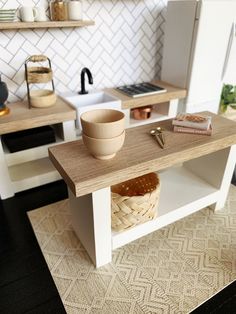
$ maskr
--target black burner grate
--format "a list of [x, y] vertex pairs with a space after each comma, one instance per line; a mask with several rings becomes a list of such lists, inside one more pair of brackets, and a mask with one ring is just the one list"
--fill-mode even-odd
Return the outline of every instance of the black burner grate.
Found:
[[163, 88], [159, 86], [154, 85], [150, 83], [138, 83], [140, 84], [127, 85], [119, 87], [116, 89], [123, 93], [129, 96], [134, 97], [139, 97], [149, 95], [166, 92], [166, 89]]

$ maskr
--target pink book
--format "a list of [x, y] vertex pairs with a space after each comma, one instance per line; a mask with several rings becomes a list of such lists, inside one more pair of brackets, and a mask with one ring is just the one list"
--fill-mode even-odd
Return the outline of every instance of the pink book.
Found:
[[172, 124], [177, 126], [191, 128], [193, 129], [208, 130], [211, 124], [211, 118], [212, 117], [199, 115], [197, 114], [180, 113], [172, 120]]
[[174, 126], [174, 132], [183, 133], [195, 134], [206, 135], [210, 135], [208, 136], [212, 135], [212, 129], [211, 124], [209, 128], [210, 129], [205, 130], [201, 129], [190, 128], [177, 126]]

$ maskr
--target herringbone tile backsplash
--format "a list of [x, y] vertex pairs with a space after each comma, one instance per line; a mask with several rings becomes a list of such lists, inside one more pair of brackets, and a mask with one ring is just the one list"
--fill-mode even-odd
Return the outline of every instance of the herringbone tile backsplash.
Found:
[[[3, 79], [8, 85], [10, 92], [9, 101], [16, 101], [25, 97], [26, 93], [26, 85], [24, 79], [24, 69], [23, 64], [27, 57], [33, 54], [44, 54], [51, 58], [54, 74], [55, 85], [58, 92], [70, 91], [77, 91], [80, 87], [80, 70], [86, 66], [91, 70], [94, 78], [94, 84], [92, 88], [98, 88], [111, 87], [129, 83], [144, 81], [159, 77], [161, 65], [164, 28], [165, 13], [167, 0], [83, 0], [83, 18], [95, 20], [95, 26], [71, 29], [43, 29], [12, 31], [0, 31], [0, 70]], [[23, 5], [31, 5], [48, 7], [48, 1], [28, 0], [0, 0], [0, 8], [17, 8]]]

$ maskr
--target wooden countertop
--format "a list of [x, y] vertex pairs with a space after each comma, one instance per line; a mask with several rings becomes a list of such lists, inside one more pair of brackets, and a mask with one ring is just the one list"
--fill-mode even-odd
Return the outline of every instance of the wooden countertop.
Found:
[[[126, 136], [125, 143], [121, 151], [117, 153], [116, 157], [107, 161], [98, 160], [92, 157], [81, 140], [71, 142], [59, 145], [49, 148], [49, 156], [54, 165], [68, 185], [74, 194], [78, 197], [123, 181], [140, 176], [153, 171], [157, 171], [174, 165], [192, 159], [214, 152], [232, 145], [236, 143], [236, 124], [235, 122], [214, 114], [205, 111], [204, 114], [211, 115], [213, 120], [213, 135], [209, 136], [190, 134], [173, 133], [172, 129], [171, 120], [164, 121], [126, 130]], [[166, 147], [162, 150], [158, 145], [153, 137], [149, 133], [150, 129], [157, 126], [157, 124], [165, 128]]]
[[182, 89], [177, 87], [161, 81], [156, 80], [151, 83], [162, 87], [166, 89], [167, 91], [168, 92], [152, 95], [135, 98], [130, 97], [124, 94], [113, 88], [109, 89], [105, 89], [106, 92], [122, 100], [122, 109], [130, 109], [144, 106], [148, 105], [152, 105], [160, 103], [167, 102], [173, 99], [180, 99], [185, 98], [187, 94], [187, 90], [186, 89]]
[[[28, 104], [26, 101], [7, 104], [11, 110], [10, 114], [5, 116], [0, 117], [0, 135], [22, 130], [24, 130], [41, 126], [59, 123], [70, 120], [76, 120], [76, 110], [61, 98], [59, 95], [55, 106], [47, 108], [34, 108], [28, 109]], [[178, 88], [160, 81], [153, 81], [151, 82], [167, 89], [167, 92], [159, 94], [137, 98], [128, 97], [114, 89], [105, 89], [105, 91], [122, 100], [122, 109], [134, 108], [147, 105], [151, 105], [166, 102], [175, 99], [180, 99], [186, 97], [186, 90]]]
[[22, 130], [24, 130], [46, 125], [54, 124], [62, 122], [76, 119], [76, 111], [68, 104], [64, 101], [58, 96], [56, 104], [54, 106], [46, 108], [34, 108], [28, 109], [28, 102], [20, 102], [12, 103], [7, 105], [11, 111], [9, 115], [4, 116], [0, 117], [0, 135]]

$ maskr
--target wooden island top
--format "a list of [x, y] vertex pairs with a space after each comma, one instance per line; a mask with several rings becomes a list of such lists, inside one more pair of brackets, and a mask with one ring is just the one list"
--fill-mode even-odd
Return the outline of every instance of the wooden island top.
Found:
[[0, 135], [9, 133], [33, 128], [48, 125], [55, 124], [76, 119], [76, 110], [68, 104], [61, 98], [57, 95], [57, 100], [55, 105], [47, 108], [33, 108], [29, 109], [27, 101], [23, 102], [19, 102], [8, 104], [7, 105], [11, 110], [9, 114], [4, 116], [0, 117]]
[[[209, 112], [201, 113], [212, 116], [213, 135], [211, 136], [175, 133], [172, 130], [171, 120], [164, 121], [126, 130], [126, 136], [125, 143], [121, 151], [113, 159], [106, 161], [96, 160], [88, 151], [81, 140], [74, 141], [49, 148], [49, 156], [55, 167], [59, 172], [76, 197], [84, 195], [129, 179], [137, 177], [150, 172], [167, 168], [179, 163], [212, 153], [230, 146], [236, 144], [236, 124], [235, 122]], [[149, 133], [150, 130], [158, 125], [165, 128], [165, 149], [161, 149], [155, 140]]]

